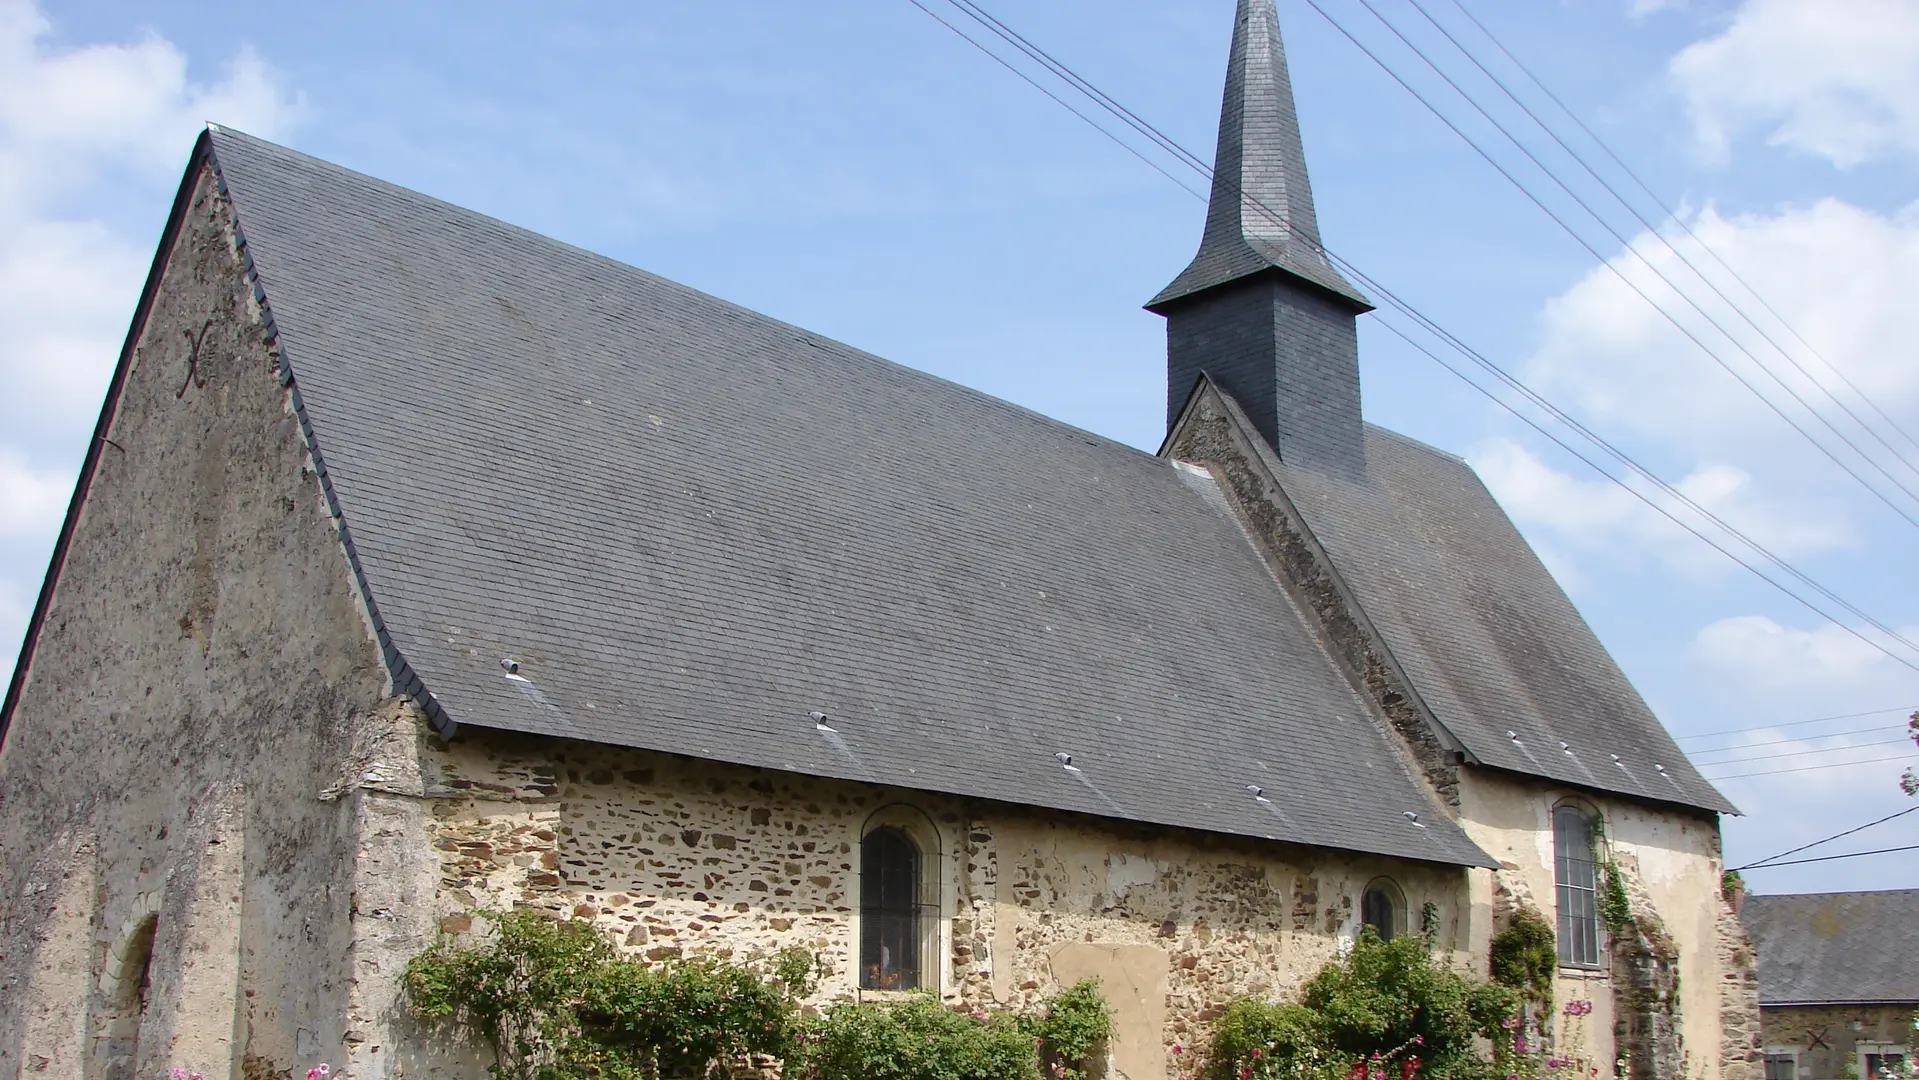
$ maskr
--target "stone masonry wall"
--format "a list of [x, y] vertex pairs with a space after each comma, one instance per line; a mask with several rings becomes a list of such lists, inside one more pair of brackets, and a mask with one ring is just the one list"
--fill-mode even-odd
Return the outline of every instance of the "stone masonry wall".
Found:
[[894, 789], [469, 728], [437, 754], [426, 770], [434, 800], [430, 844], [438, 854], [439, 925], [453, 934], [484, 930], [483, 911], [523, 906], [593, 920], [629, 949], [654, 960], [695, 951], [745, 956], [797, 945], [821, 956], [830, 970], [819, 997], [856, 996], [858, 843], [874, 814], [919, 814], [937, 834], [942, 964], [937, 989], [947, 1000], [1031, 1006], [1080, 977], [1100, 977], [1121, 1018], [1113, 1059], [1118, 1075], [1143, 1080], [1172, 1074], [1222, 1005], [1240, 995], [1286, 996], [1336, 954], [1357, 931], [1359, 895], [1375, 876], [1390, 876], [1405, 894], [1407, 930], [1418, 932], [1423, 905], [1433, 903], [1441, 945], [1464, 941], [1464, 872], [1429, 865], [1163, 830]]
[[1912, 1053], [1919, 1050], [1919, 1035], [1914, 1026], [1916, 1008], [1913, 1004], [1869, 1005], [1767, 1006], [1762, 1010], [1763, 1040], [1767, 1053], [1788, 1052], [1796, 1054], [1799, 1080], [1838, 1080], [1848, 1064], [1858, 1068], [1858, 1051], [1866, 1046], [1905, 1048], [1910, 1062]]
[[362, 729], [387, 708], [387, 679], [280, 373], [275, 343], [247, 276], [230, 209], [209, 172], [197, 177], [136, 348], [0, 756], [0, 1079], [95, 1080], [158, 1076], [175, 1066], [236, 1078], [250, 1055], [257, 1069], [299, 1069], [346, 1053], [345, 1005], [353, 992], [353, 901], [361, 799], [332, 789]]

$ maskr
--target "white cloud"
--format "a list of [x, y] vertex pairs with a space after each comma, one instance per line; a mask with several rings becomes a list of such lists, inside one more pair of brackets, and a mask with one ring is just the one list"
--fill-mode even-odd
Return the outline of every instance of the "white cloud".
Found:
[[1699, 144], [1710, 156], [1723, 157], [1734, 139], [1748, 130], [1764, 130], [1768, 143], [1826, 158], [1842, 168], [1887, 155], [1919, 155], [1919, 1], [1905, 0], [1746, 0], [1721, 34], [1684, 48], [1671, 62], [1670, 75], [1687, 106]]
[[[132, 314], [166, 208], [193, 141], [204, 122], [219, 121], [268, 137], [282, 137], [300, 119], [302, 100], [282, 89], [270, 68], [250, 48], [240, 46], [213, 83], [192, 79], [188, 56], [171, 42], [150, 34], [135, 41], [57, 48], [48, 43], [52, 26], [36, 4], [23, 0], [0, 0], [0, 342], [0, 380], [10, 391], [0, 398], [0, 552], [0, 666], [24, 624], [27, 598], [34, 596], [105, 386]], [[114, 225], [114, 219], [137, 219], [140, 227], [130, 235]]]
[[[1590, 473], [1579, 477], [1553, 467], [1526, 447], [1510, 439], [1498, 438], [1484, 442], [1470, 454], [1471, 463], [1510, 515], [1537, 538], [1543, 534], [1559, 557], [1553, 570], [1572, 588], [1585, 577], [1576, 569], [1579, 560], [1599, 560], [1632, 567], [1649, 560], [1691, 576], [1720, 575], [1734, 570], [1733, 564], [1659, 511], [1665, 511], [1724, 544], [1730, 544], [1709, 520], [1651, 484], [1632, 478], [1632, 491]], [[1829, 518], [1800, 515], [1757, 491], [1749, 473], [1727, 464], [1703, 464], [1672, 485], [1689, 500], [1786, 559], [1848, 546], [1854, 541], [1842, 523]]]
[[64, 513], [72, 487], [72, 479], [64, 470], [38, 471], [32, 469], [16, 454], [0, 448], [0, 538], [43, 537], [50, 539]]
[[1787, 627], [1763, 615], [1743, 615], [1721, 619], [1701, 629], [1690, 646], [1694, 659], [1718, 676], [1731, 679], [1748, 691], [1810, 690], [1820, 694], [1857, 685], [1866, 677], [1885, 671], [1893, 662], [1874, 646], [1838, 626], [1827, 624], [1808, 631]]
[[[1788, 560], [1861, 547], [1881, 506], [1688, 337], [1712, 344], [1729, 366], [1895, 500], [1903, 501], [1892, 484], [1815, 421], [1702, 314], [1682, 312], [1664, 277], [1693, 285], [1691, 293], [1726, 330], [1907, 488], [1919, 493], [1919, 474], [1844, 414], [1823, 392], [1837, 394], [1910, 462], [1919, 456], [1872, 408], [1885, 411], [1907, 432], [1919, 432], [1919, 366], [1911, 362], [1911, 345], [1919, 336], [1919, 204], [1886, 216], [1832, 198], [1766, 215], [1722, 216], [1709, 206], [1690, 219], [1690, 228], [1813, 344], [1807, 349], [1748, 297], [1743, 306], [1805, 370], [1794, 370], [1766, 338], [1712, 295], [1675, 252], [1647, 233], [1633, 239], [1647, 259], [1623, 253], [1549, 302], [1542, 315], [1540, 342], [1524, 366], [1526, 380], [1723, 518]], [[1606, 481], [1557, 472], [1518, 444], [1494, 441], [1473, 456], [1489, 484], [1538, 541], [1581, 558], [1604, 551], [1616, 560], [1638, 551], [1684, 567], [1724, 560]], [[1668, 238], [1729, 295], [1742, 296], [1739, 285], [1675, 225]], [[1648, 304], [1632, 286], [1662, 301], [1679, 326]], [[1862, 402], [1847, 380], [1874, 403]]]

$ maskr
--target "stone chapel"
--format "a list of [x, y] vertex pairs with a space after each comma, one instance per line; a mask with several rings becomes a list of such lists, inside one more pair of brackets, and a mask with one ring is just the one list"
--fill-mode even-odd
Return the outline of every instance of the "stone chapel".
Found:
[[[1698, 775], [1465, 461], [1363, 420], [1355, 326], [1370, 304], [1322, 251], [1273, 0], [1238, 0], [1209, 208], [1197, 256], [1148, 306], [1167, 321], [1167, 438], [1156, 455], [1142, 452], [522, 229], [218, 126], [197, 139], [138, 304], [0, 716], [0, 1079], [153, 1080], [174, 1065], [237, 1080], [326, 1061], [355, 1079], [465, 1075], [410, 1034], [395, 985], [408, 958], [482, 909], [528, 906], [595, 921], [643, 956], [801, 944], [829, 963], [822, 997], [923, 989], [954, 1002], [1020, 1002], [1094, 975], [1119, 1013], [1112, 1076], [1162, 1080], [1230, 997], [1288, 994], [1361, 931], [1427, 935], [1453, 962], [1485, 975], [1491, 936], [1525, 907], [1557, 927], [1558, 1001], [1591, 1000], [1591, 1049], [1602, 1062], [1629, 1051], [1633, 1077], [1757, 1078], [1758, 1009], [1750, 949], [1721, 892], [1720, 793]], [[1640, 929], [1607, 934], [1598, 914], [1595, 863], [1623, 873]]]

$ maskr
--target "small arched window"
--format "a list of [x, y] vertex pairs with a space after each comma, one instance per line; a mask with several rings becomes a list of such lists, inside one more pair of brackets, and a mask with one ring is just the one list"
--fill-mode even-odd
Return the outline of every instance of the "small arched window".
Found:
[[1579, 805], [1567, 803], [1555, 807], [1553, 814], [1555, 861], [1558, 956], [1561, 964], [1578, 967], [1599, 967], [1599, 925], [1596, 898], [1596, 865], [1594, 838], [1597, 816]]
[[868, 832], [862, 841], [860, 986], [866, 989], [907, 990], [920, 988], [923, 939], [921, 922], [923, 861], [921, 849], [901, 828], [885, 825]]
[[1399, 932], [1401, 914], [1404, 909], [1404, 901], [1397, 887], [1389, 879], [1379, 878], [1368, 885], [1362, 895], [1361, 906], [1362, 925], [1372, 928], [1381, 941], [1391, 941]]

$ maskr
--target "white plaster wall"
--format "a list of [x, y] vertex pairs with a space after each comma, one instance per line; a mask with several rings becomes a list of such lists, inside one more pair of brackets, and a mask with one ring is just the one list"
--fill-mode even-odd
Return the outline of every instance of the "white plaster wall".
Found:
[[[1572, 798], [1600, 811], [1616, 857], [1634, 873], [1679, 948], [1682, 1035], [1696, 1080], [1719, 1080], [1721, 1038], [1718, 915], [1723, 905], [1718, 824], [1712, 816], [1601, 796], [1528, 778], [1481, 769], [1465, 769], [1461, 779], [1460, 824], [1481, 847], [1504, 865], [1502, 871], [1474, 871], [1471, 949], [1483, 965], [1494, 929], [1493, 894], [1499, 885], [1525, 898], [1552, 922], [1556, 915], [1551, 810], [1562, 801]], [[1581, 1026], [1590, 1054], [1606, 1067], [1614, 1060], [1612, 983], [1609, 973], [1562, 968], [1555, 1001], [1592, 1000], [1595, 1008]]]

